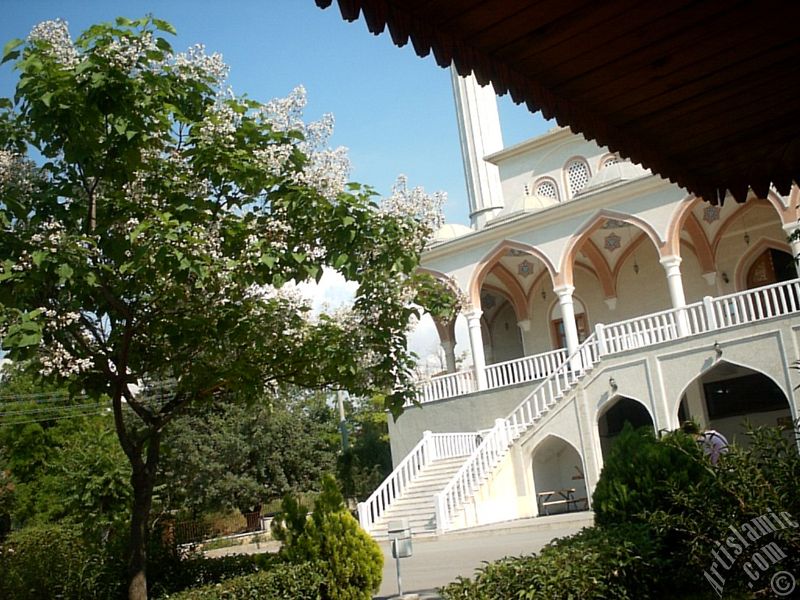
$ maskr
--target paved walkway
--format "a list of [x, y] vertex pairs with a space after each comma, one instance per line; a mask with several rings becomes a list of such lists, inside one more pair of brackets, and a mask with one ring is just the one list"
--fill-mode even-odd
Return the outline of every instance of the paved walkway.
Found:
[[[401, 576], [404, 595], [418, 594], [421, 599], [438, 598], [435, 590], [453, 581], [459, 576], [470, 577], [485, 561], [492, 561], [508, 556], [515, 556], [537, 552], [547, 543], [553, 539], [574, 533], [593, 523], [593, 512], [581, 512], [522, 520], [482, 527], [438, 537], [422, 538], [413, 540], [413, 556], [401, 560]], [[397, 597], [396, 561], [392, 557], [389, 542], [381, 542], [385, 560], [382, 584], [377, 598], [382, 599]]]
[[[537, 552], [552, 539], [572, 534], [593, 523], [593, 512], [579, 512], [520, 520], [484, 526], [436, 537], [425, 537], [413, 539], [413, 556], [401, 560], [401, 575], [404, 594], [410, 596], [416, 594], [422, 600], [439, 598], [435, 590], [455, 580], [458, 576], [471, 577], [476, 569], [485, 562], [492, 561], [508, 556], [515, 556]], [[384, 555], [383, 581], [377, 599], [396, 598], [398, 593], [396, 567], [396, 561], [392, 558], [390, 543], [384, 540], [380, 545]], [[232, 554], [247, 554], [278, 551], [280, 544], [271, 540], [253, 543], [243, 539], [241, 545], [207, 551], [207, 556], [222, 556]]]

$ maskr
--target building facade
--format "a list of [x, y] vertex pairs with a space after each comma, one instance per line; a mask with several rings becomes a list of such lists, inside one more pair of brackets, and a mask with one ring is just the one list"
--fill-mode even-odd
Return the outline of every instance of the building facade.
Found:
[[787, 197], [771, 190], [766, 197], [714, 206], [613, 153], [562, 128], [502, 150], [494, 98], [469, 79], [454, 78], [454, 84], [473, 226], [448, 225], [438, 232], [423, 259], [423, 267], [453, 288], [465, 301], [459, 318], [466, 321], [471, 352], [468, 367], [458, 366], [454, 352], [456, 321], [436, 323], [448, 370], [422, 383], [418, 403], [390, 424], [393, 459], [398, 469], [360, 510], [363, 524], [372, 530], [402, 509], [402, 501], [428, 466], [445, 458], [458, 466], [432, 492], [424, 527], [441, 531], [502, 520], [588, 508], [606, 453], [625, 423], [658, 431], [674, 429], [689, 418], [742, 444], [744, 423], [786, 425], [800, 415], [793, 388], [799, 384], [791, 366], [800, 356], [800, 286], [795, 256], [800, 255], [800, 245], [788, 238], [798, 227], [800, 192], [795, 186]]

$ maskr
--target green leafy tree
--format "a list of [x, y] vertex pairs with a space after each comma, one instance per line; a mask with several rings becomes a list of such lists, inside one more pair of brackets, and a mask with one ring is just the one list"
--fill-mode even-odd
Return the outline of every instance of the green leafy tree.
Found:
[[313, 396], [307, 398], [299, 391], [286, 393], [295, 397], [286, 403], [282, 394], [270, 401], [261, 401], [250, 404], [227, 404], [209, 407], [175, 419], [165, 433], [165, 451], [162, 466], [164, 499], [167, 508], [190, 510], [195, 516], [203, 512], [237, 509], [243, 513], [258, 512], [262, 504], [282, 498], [286, 493], [306, 492], [316, 489], [323, 474], [334, 470], [337, 450], [336, 425], [332, 409], [324, 404], [324, 400]]
[[[0, 336], [11, 360], [34, 359], [43, 377], [70, 381], [74, 389], [111, 399], [117, 436], [131, 467], [132, 503], [128, 557], [129, 598], [146, 598], [146, 545], [163, 432], [175, 415], [201, 403], [231, 402], [250, 397], [275, 384], [343, 388], [362, 395], [385, 394], [387, 407], [399, 412], [411, 388], [413, 359], [407, 351], [406, 329], [423, 275], [414, 275], [420, 252], [437, 218], [436, 203], [402, 183], [379, 210], [369, 189], [348, 183], [345, 152], [326, 148], [331, 119], [307, 125], [302, 122], [303, 93], [266, 104], [235, 96], [224, 85], [226, 68], [218, 55], [207, 55], [200, 46], [175, 54], [164, 34], [175, 33], [169, 24], [151, 17], [132, 21], [120, 18], [113, 24], [94, 25], [73, 42], [63, 21], [42, 22], [27, 38], [6, 44], [2, 62], [13, 61], [19, 77], [14, 99], [0, 101]], [[315, 316], [290, 283], [319, 279], [327, 266], [359, 285], [352, 310]]]
[[373, 399], [358, 398], [348, 403], [347, 415], [349, 447], [340, 454], [337, 466], [338, 476], [346, 497], [364, 501], [392, 471], [391, 453], [388, 430], [388, 415], [381, 405]]
[[4, 511], [20, 525], [42, 524], [64, 521], [80, 524], [87, 534], [106, 536], [112, 529], [127, 517], [130, 500], [130, 468], [115, 435], [113, 419], [94, 403], [86, 403], [86, 399], [70, 399], [65, 390], [38, 384], [24, 365], [8, 365], [3, 370], [0, 389], [0, 472], [5, 473], [7, 496]]

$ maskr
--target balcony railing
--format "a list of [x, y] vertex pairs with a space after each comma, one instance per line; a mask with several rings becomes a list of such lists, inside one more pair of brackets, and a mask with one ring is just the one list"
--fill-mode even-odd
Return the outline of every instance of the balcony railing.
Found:
[[[714, 298], [706, 297], [701, 301], [680, 308], [666, 310], [606, 325], [598, 324], [595, 328], [595, 337], [600, 355], [614, 354], [647, 347], [714, 330], [752, 323], [800, 311], [800, 280], [796, 279]], [[485, 368], [486, 390], [546, 379], [565, 361], [567, 349], [556, 350], [489, 365]], [[474, 373], [470, 370], [438, 376], [420, 385], [418, 401], [424, 403], [468, 394], [478, 390]]]

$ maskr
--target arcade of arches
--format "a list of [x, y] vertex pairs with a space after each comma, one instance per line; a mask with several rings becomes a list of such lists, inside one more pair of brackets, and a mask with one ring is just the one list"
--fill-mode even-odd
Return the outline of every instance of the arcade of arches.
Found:
[[[700, 301], [704, 296], [718, 296], [797, 277], [797, 268], [791, 256], [800, 254], [800, 243], [787, 244], [787, 227], [774, 202], [753, 199], [742, 205], [711, 206], [697, 199], [675, 205], [673, 236], [662, 242], [648, 224], [634, 215], [601, 214], [566, 241], [560, 269], [537, 247], [508, 240], [499, 244], [474, 266], [468, 294], [473, 307], [466, 312], [473, 362], [476, 368], [562, 348], [573, 351], [598, 323], [607, 324]], [[441, 340], [446, 353], [453, 353], [455, 339]], [[439, 327], [439, 331], [453, 329], [451, 324]], [[643, 284], [649, 293], [642, 294]]]

